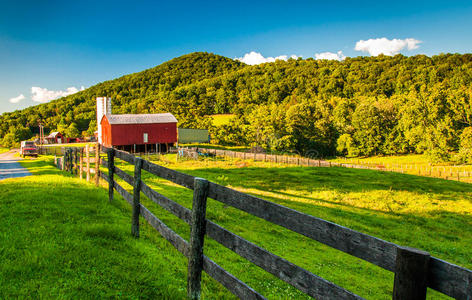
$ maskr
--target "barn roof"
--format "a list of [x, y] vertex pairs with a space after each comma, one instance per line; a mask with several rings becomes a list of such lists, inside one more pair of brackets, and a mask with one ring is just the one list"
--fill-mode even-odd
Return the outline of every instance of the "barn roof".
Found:
[[49, 134], [48, 138], [54, 138], [59, 134], [61, 133], [59, 132], [53, 132]]
[[177, 119], [170, 113], [161, 113], [159, 114], [131, 114], [115, 115], [117, 114], [110, 115], [106, 115], [107, 118], [110, 124], [143, 124], [166, 123], [178, 123]]

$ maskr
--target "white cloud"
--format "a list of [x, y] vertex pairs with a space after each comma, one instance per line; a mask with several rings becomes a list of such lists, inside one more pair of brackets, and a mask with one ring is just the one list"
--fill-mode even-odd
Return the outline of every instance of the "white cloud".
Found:
[[[36, 102], [45, 103], [55, 99], [73, 94], [79, 92], [79, 90], [75, 87], [69, 87], [64, 91], [59, 91], [49, 90], [46, 88], [36, 87], [32, 87], [31, 90], [32, 96], [32, 100]], [[80, 91], [81, 91], [85, 89], [85, 87], [81, 86]]]
[[343, 51], [339, 51], [336, 53], [329, 52], [317, 53], [315, 55], [315, 59], [319, 60], [323, 59], [330, 60], [336, 60], [341, 61], [345, 59], [347, 57], [341, 52]]
[[363, 40], [358, 41], [355, 46], [355, 50], [359, 51], [368, 52], [371, 56], [376, 56], [380, 54], [383, 54], [391, 56], [397, 54], [404, 49], [411, 50], [419, 48], [421, 41], [411, 38], [403, 39], [396, 39], [390, 40], [384, 37], [375, 39]]
[[290, 58], [295, 59], [299, 58], [298, 57], [297, 55], [292, 55], [289, 57], [287, 55], [283, 55], [275, 57], [265, 57], [260, 54], [260, 53], [253, 51], [249, 52], [251, 53], [247, 53], [242, 57], [237, 58], [235, 59], [250, 65], [255, 65], [263, 63], [271, 62], [275, 62], [277, 60], [282, 60], [286, 61]]
[[11, 98], [9, 100], [10, 103], [14, 103], [14, 104], [18, 103], [26, 98], [25, 97], [23, 94], [20, 94], [19, 96]]

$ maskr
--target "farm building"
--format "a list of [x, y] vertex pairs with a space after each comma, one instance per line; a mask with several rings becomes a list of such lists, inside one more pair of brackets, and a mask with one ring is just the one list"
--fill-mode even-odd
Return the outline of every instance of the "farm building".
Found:
[[110, 98], [97, 98], [97, 109], [98, 139], [101, 144], [108, 147], [112, 147], [131, 152], [152, 152], [156, 151], [165, 152], [177, 142], [177, 120], [171, 113], [151, 114], [123, 114], [117, 115], [111, 113], [111, 102]]
[[59, 132], [52, 132], [45, 138], [48, 144], [60, 144], [64, 142], [64, 138], [62, 134]]
[[184, 143], [208, 143], [210, 142], [210, 138], [208, 129], [194, 129], [182, 128], [178, 128], [178, 142], [179, 144]]

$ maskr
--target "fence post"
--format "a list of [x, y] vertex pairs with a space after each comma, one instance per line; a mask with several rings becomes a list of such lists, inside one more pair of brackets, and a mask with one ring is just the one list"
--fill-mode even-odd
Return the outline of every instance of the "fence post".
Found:
[[392, 300], [422, 300], [426, 299], [427, 285], [428, 270], [430, 257], [430, 253], [407, 247], [402, 247], [398, 246], [397, 249], [395, 271], [393, 295]]
[[112, 148], [107, 151], [107, 161], [108, 170], [109, 188], [109, 202], [112, 202], [113, 200], [114, 180], [114, 149]]
[[83, 179], [83, 148], [80, 148], [80, 155], [79, 159], [80, 161], [79, 166], [80, 170], [79, 168], [79, 173], [80, 179]]
[[200, 299], [201, 289], [201, 275], [203, 267], [203, 253], [204, 239], [206, 224], [206, 204], [209, 184], [207, 180], [200, 178], [195, 178], [194, 183], [194, 190], [192, 210], [190, 245], [188, 268], [187, 289], [187, 295], [189, 299]]
[[66, 163], [66, 171], [69, 172], [70, 172], [70, 155], [69, 148], [66, 148], [66, 158], [67, 156]]
[[75, 165], [75, 169], [74, 171], [75, 175], [78, 175], [79, 171], [79, 152], [77, 147], [74, 147], [74, 155]]
[[72, 148], [69, 148], [69, 160], [70, 164], [69, 166], [69, 170], [72, 176], [74, 174], [74, 170], [73, 166], [74, 168], [73, 161], [73, 152]]
[[99, 180], [100, 174], [99, 176], [100, 168], [99, 170], [100, 164], [100, 146], [97, 142], [96, 147], [95, 164], [95, 183], [98, 188], [99, 184]]
[[143, 163], [143, 159], [139, 157], [135, 157], [134, 183], [133, 188], [133, 202], [132, 223], [132, 227], [131, 231], [133, 236], [137, 238], [139, 237], [139, 222], [140, 208], [140, 204], [141, 178], [141, 171]]
[[86, 155], [86, 179], [88, 183], [90, 180], [90, 158], [89, 151], [89, 147], [88, 143], [85, 147]]
[[65, 152], [62, 158], [61, 165], [61, 170], [64, 171], [66, 167], [65, 160], [66, 162], [66, 154]]

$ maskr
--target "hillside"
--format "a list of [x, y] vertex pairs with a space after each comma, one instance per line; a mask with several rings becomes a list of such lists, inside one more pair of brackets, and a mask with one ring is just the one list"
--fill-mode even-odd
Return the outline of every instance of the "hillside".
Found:
[[472, 54], [446, 54], [430, 57], [422, 55], [407, 57], [401, 55], [348, 58], [341, 62], [309, 59], [290, 60], [251, 66], [217, 55], [205, 53], [193, 53], [177, 58], [151, 69], [102, 83], [76, 94], [34, 107], [0, 116], [0, 136], [5, 136], [3, 144], [7, 145], [36, 133], [34, 126], [41, 117], [49, 130], [64, 129], [72, 125], [80, 131], [95, 131], [94, 100], [96, 96], [109, 96], [113, 98], [115, 113], [171, 112], [177, 116], [181, 126], [196, 127], [208, 127], [212, 123], [208, 115], [230, 113], [237, 114], [231, 124], [212, 129], [214, 141], [225, 144], [248, 145], [259, 144], [270, 150], [308, 152], [323, 156], [341, 154], [354, 156], [380, 154], [409, 153], [428, 153], [433, 160], [451, 160], [451, 152], [460, 151], [459, 156], [452, 158], [464, 161], [470, 160], [472, 149], [472, 105]]

